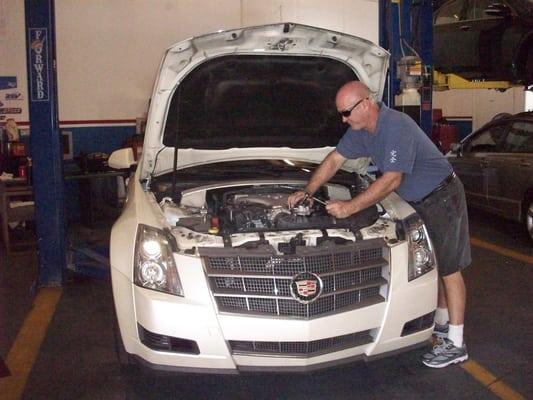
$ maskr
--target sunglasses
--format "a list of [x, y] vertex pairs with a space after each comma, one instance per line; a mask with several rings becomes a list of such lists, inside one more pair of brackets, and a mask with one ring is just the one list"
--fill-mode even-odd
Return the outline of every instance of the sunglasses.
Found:
[[348, 118], [351, 114], [354, 109], [361, 103], [365, 100], [369, 98], [367, 97], [365, 97], [358, 101], [349, 109], [344, 110], [342, 111], [338, 111], [339, 115], [342, 117]]

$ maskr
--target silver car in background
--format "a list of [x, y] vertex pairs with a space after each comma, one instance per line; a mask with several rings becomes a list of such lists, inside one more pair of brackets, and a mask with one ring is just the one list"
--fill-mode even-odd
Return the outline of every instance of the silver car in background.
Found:
[[459, 145], [453, 146], [453, 151], [449, 155], [449, 160], [464, 184], [468, 205], [524, 224], [533, 241], [533, 112], [525, 112], [514, 115], [507, 116], [493, 120], [468, 136]]

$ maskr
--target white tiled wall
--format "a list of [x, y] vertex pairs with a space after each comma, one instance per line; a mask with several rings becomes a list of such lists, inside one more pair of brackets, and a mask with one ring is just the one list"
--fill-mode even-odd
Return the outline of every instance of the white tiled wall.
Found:
[[[59, 102], [60, 120], [98, 120], [131, 119], [142, 116], [146, 109], [154, 77], [164, 50], [173, 43], [188, 37], [220, 29], [285, 21], [308, 24], [345, 32], [366, 38], [374, 42], [378, 42], [378, 0], [119, 0], [55, 0], [56, 12]], [[492, 90], [452, 90], [434, 93], [434, 107], [443, 109], [445, 116], [471, 117], [475, 129], [500, 112], [515, 113], [524, 110], [524, 93], [522, 88], [514, 88], [502, 93]], [[18, 76], [19, 91], [26, 93], [26, 77], [24, 23], [24, 0], [0, 0], [0, 76]], [[26, 99], [21, 106], [24, 112], [16, 119], [28, 121]]]
[[[17, 86], [16, 90], [24, 94], [26, 99], [27, 87], [25, 49], [24, 18], [24, 0], [0, 0], [0, 76], [17, 76]], [[23, 100], [15, 102], [7, 103], [3, 97], [0, 100], [6, 107], [11, 107], [22, 108], [22, 114], [11, 115], [18, 120], [28, 121], [27, 100]]]
[[[60, 121], [133, 119], [142, 116], [146, 109], [156, 71], [165, 49], [174, 43], [192, 36], [222, 29], [276, 22], [295, 22], [324, 27], [357, 35], [378, 42], [378, 0], [143, 0], [55, 0], [56, 11], [59, 109]], [[16, 75], [26, 92], [25, 50], [24, 43], [24, 0], [0, 0], [0, 24], [0, 75]], [[23, 104], [24, 112], [19, 118], [28, 121], [27, 105]]]
[[472, 126], [473, 130], [477, 129], [487, 122], [491, 120], [494, 115], [504, 112], [514, 114], [525, 110], [525, 93], [523, 87], [514, 87], [502, 92], [492, 89], [457, 89], [435, 92], [433, 94], [433, 108], [442, 108], [444, 117], [468, 117], [472, 118]]

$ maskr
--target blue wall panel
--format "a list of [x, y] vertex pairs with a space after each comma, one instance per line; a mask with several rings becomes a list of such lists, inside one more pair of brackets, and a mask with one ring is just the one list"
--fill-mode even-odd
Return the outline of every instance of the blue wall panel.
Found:
[[98, 152], [110, 153], [122, 147], [125, 140], [135, 134], [135, 126], [107, 126], [105, 127], [87, 127], [65, 128], [61, 128], [62, 132], [68, 131], [72, 132], [73, 153], [75, 157], [81, 153], [89, 154], [87, 153]]
[[[64, 169], [66, 174], [79, 172], [78, 158], [80, 154], [87, 154], [97, 152], [101, 152], [109, 154], [123, 146], [125, 140], [135, 135], [136, 131], [135, 126], [98, 126], [94, 127], [77, 127], [61, 128], [61, 132], [72, 132], [72, 140], [74, 160], [64, 160]], [[67, 220], [70, 222], [79, 221], [81, 214], [81, 208], [79, 198], [79, 185], [77, 180], [65, 180], [65, 204]], [[110, 184], [109, 180], [108, 182], [97, 182], [95, 190], [99, 191], [104, 190], [108, 190], [111, 188], [104, 186]], [[103, 196], [95, 196], [99, 198]]]

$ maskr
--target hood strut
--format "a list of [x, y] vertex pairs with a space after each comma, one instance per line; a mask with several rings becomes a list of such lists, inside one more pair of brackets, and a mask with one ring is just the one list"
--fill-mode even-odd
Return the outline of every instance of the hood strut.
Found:
[[[179, 115], [176, 121], [175, 132], [174, 139], [175, 137], [174, 144], [173, 170], [172, 173], [172, 187], [171, 198], [176, 202], [176, 184], [177, 176], [178, 154], [178, 147], [179, 125]], [[177, 104], [180, 104], [181, 86], [178, 86], [177, 92], [176, 97], [177, 95]]]

